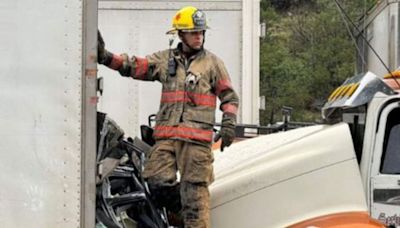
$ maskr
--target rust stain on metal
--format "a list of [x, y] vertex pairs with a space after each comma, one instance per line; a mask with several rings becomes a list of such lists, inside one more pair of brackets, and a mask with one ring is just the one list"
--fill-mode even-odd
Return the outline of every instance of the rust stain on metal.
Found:
[[94, 62], [97, 62], [97, 55], [89, 55], [89, 59]]
[[92, 104], [94, 105], [98, 103], [99, 97], [95, 96], [91, 97], [90, 98], [90, 102], [89, 100], [90, 104]]
[[85, 71], [85, 75], [88, 77], [96, 77], [97, 73], [97, 69], [86, 69]]

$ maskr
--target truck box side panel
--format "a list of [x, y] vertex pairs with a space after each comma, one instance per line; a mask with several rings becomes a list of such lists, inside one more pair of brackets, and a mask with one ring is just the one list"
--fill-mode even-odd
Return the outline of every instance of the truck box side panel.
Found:
[[[384, 12], [378, 15], [369, 29], [369, 36], [372, 38], [370, 42], [376, 51], [383, 60], [388, 67], [389, 65], [389, 58], [388, 46], [390, 37], [389, 34], [389, 28], [390, 30], [389, 23], [390, 19], [389, 12], [389, 6], [383, 10]], [[384, 74], [388, 73], [383, 64], [379, 60], [377, 56], [370, 50], [368, 48], [368, 70], [370, 70], [382, 78]]]
[[[363, 34], [388, 68], [393, 71], [400, 67], [399, 48], [399, 25], [400, 27], [399, 20], [399, 0], [385, 0], [377, 3], [377, 4], [368, 14], [363, 22], [360, 26], [360, 31], [364, 32]], [[359, 33], [357, 38], [363, 55], [365, 59], [365, 64], [364, 68], [359, 67], [359, 71], [363, 68], [365, 71], [370, 71], [381, 77], [388, 73], [387, 69], [373, 52], [366, 44]], [[362, 60], [358, 54], [358, 60], [360, 64]]]
[[76, 0], [44, 1], [27, 1], [1, 0], [0, 5], [1, 52], [0, 71], [0, 130], [0, 171], [0, 221], [1, 227], [80, 227], [81, 173], [82, 68], [82, 1]]

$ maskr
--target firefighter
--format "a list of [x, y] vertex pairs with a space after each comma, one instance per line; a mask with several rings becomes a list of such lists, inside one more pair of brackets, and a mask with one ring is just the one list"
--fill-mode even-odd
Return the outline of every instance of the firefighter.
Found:
[[[177, 34], [181, 42], [175, 47], [149, 55], [144, 58], [137, 56], [129, 57], [125, 54], [117, 55], [106, 50], [103, 40], [99, 32], [98, 62], [114, 70], [118, 70], [121, 76], [148, 81], [158, 81], [162, 83], [162, 95], [153, 136], [156, 142], [148, 155], [143, 175], [153, 191], [179, 188], [181, 199], [182, 214], [185, 228], [210, 227], [209, 204], [209, 195], [208, 186], [213, 182], [213, 155], [211, 149], [215, 119], [216, 98], [220, 98], [220, 108], [223, 112], [222, 123], [220, 132], [221, 140], [221, 150], [231, 145], [235, 136], [235, 127], [239, 101], [238, 97], [232, 86], [230, 78], [223, 62], [215, 55], [203, 47], [205, 39], [205, 33], [208, 28], [205, 13], [193, 7], [189, 6], [179, 10], [172, 19], [172, 29], [166, 34]], [[180, 174], [180, 184], [177, 180], [177, 170]]]

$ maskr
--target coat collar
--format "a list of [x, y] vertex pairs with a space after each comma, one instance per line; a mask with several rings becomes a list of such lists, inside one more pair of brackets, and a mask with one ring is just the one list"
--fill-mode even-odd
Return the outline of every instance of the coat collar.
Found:
[[[183, 44], [180, 42], [174, 50], [173, 52], [176, 59], [180, 59], [184, 58], [183, 48]], [[205, 51], [206, 52], [204, 48], [203, 48], [189, 58], [189, 60], [193, 60], [197, 58], [199, 58], [205, 55]]]

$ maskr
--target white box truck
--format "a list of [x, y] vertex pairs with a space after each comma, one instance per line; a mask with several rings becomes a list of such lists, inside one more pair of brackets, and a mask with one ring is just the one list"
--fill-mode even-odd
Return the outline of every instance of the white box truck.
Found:
[[259, 1], [150, 1], [119, 1], [69, 0], [57, 1], [1, 0], [0, 5], [0, 50], [2, 54], [0, 65], [1, 88], [0, 105], [0, 125], [2, 129], [0, 144], [1, 159], [0, 220], [1, 227], [95, 227], [95, 164], [96, 142], [96, 108], [109, 113], [131, 136], [136, 135], [140, 124], [147, 124], [147, 116], [154, 113], [158, 107], [159, 89], [155, 83], [149, 84], [121, 79], [116, 73], [100, 68], [99, 74], [104, 77], [104, 96], [99, 98], [97, 91], [97, 20], [100, 16], [100, 28], [111, 51], [142, 55], [168, 47], [168, 39], [164, 34], [171, 26], [170, 21], [176, 10], [185, 5], [192, 5], [204, 9], [209, 16], [212, 29], [207, 35], [206, 45], [224, 59], [230, 71], [234, 84], [242, 99], [240, 118], [243, 123], [258, 123], [258, 65]]
[[[391, 72], [395, 70], [400, 66], [400, 54], [399, 50], [400, 44], [400, 38], [399, 34], [400, 30], [399, 15], [400, 10], [399, 5], [400, 1], [396, 0], [384, 0], [378, 2], [360, 21], [359, 28], [354, 31], [357, 36], [357, 42], [360, 52], [357, 56], [357, 68], [358, 72], [364, 72], [369, 71], [381, 77], [388, 73], [388, 71], [379, 59], [380, 57]], [[368, 47], [367, 40], [379, 56], [379, 57]], [[362, 38], [363, 35], [366, 39], [366, 40]]]
[[2, 130], [0, 134], [0, 183], [0, 227], [94, 227], [95, 189], [94, 177], [95, 173], [96, 129], [96, 105], [97, 1], [70, 0], [66, 1], [27, 1], [1, 0], [0, 5], [0, 50], [1, 54], [0, 69], [0, 126]]

